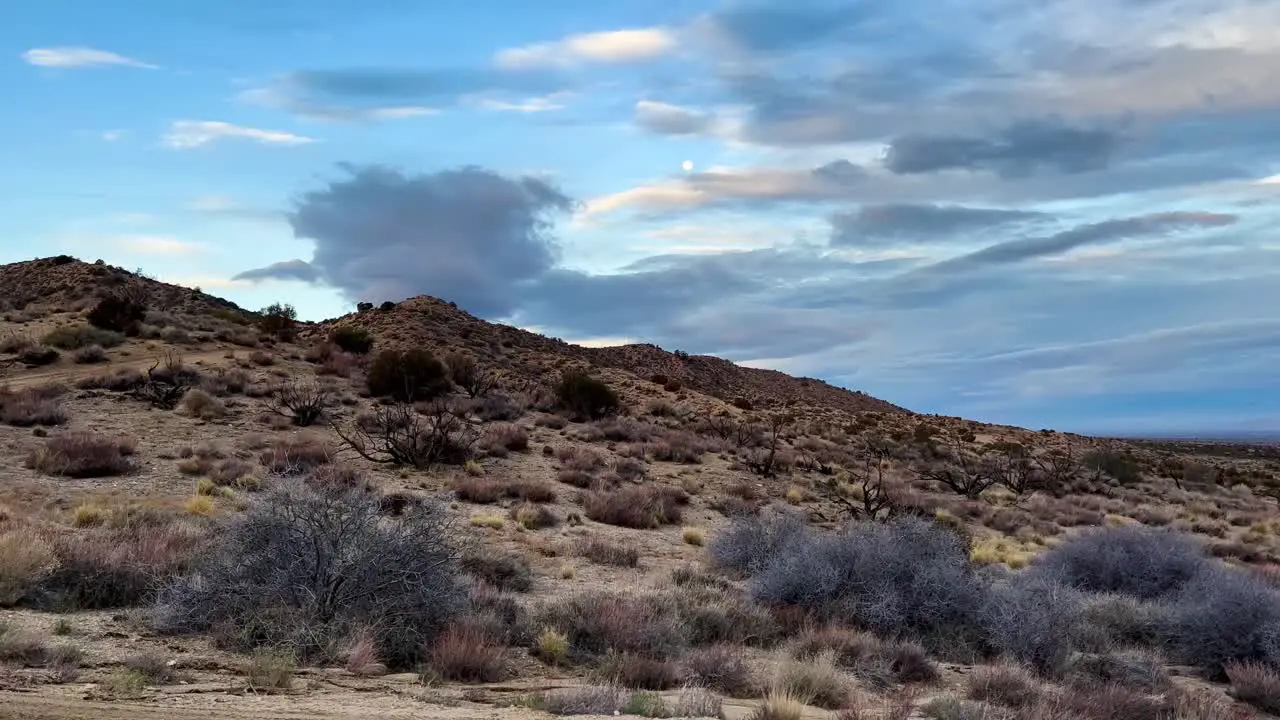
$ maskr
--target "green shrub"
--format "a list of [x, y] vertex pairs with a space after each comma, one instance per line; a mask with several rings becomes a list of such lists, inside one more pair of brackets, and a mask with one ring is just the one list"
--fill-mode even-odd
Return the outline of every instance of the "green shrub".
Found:
[[258, 322], [259, 328], [265, 333], [284, 339], [288, 339], [292, 337], [295, 328], [297, 316], [296, 310], [291, 304], [273, 303], [260, 311], [260, 316]]
[[420, 349], [404, 350], [384, 350], [377, 355], [369, 367], [367, 385], [371, 394], [376, 397], [390, 396], [398, 400], [410, 402], [438, 397], [453, 389], [445, 366], [429, 351]]
[[613, 414], [620, 409], [621, 404], [617, 395], [606, 383], [584, 371], [570, 370], [564, 372], [556, 390], [558, 399], [562, 407], [581, 418], [598, 419]]
[[123, 343], [125, 339], [122, 333], [110, 330], [106, 330], [87, 324], [64, 326], [55, 329], [46, 334], [43, 339], [43, 344], [66, 350], [72, 350], [95, 346], [102, 348], [108, 348], [117, 346]]
[[331, 331], [328, 338], [334, 345], [347, 352], [360, 355], [367, 354], [373, 348], [374, 340], [366, 329], [349, 326], [341, 326]]
[[136, 335], [142, 322], [145, 318], [147, 307], [139, 299], [122, 295], [111, 295], [99, 301], [88, 315], [89, 324], [100, 329], [132, 335]]

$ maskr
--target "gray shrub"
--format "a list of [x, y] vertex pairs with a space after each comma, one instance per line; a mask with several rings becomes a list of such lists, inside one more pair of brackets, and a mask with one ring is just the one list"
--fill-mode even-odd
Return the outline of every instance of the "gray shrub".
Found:
[[1187, 662], [1220, 676], [1226, 663], [1245, 661], [1261, 662], [1280, 669], [1280, 593], [1263, 581], [1246, 572], [1217, 563], [1205, 565], [1169, 602], [1165, 631], [1167, 642]]
[[1201, 545], [1189, 536], [1175, 531], [1134, 526], [1124, 526], [1088, 532], [1046, 551], [1030, 569], [1031, 573], [1052, 579], [1080, 590], [1098, 593], [1105, 592], [1120, 593], [1144, 599], [1158, 598], [1179, 589], [1209, 562]]
[[276, 487], [228, 524], [213, 547], [208, 548], [194, 573], [160, 589], [154, 619], [158, 630], [173, 632], [215, 631], [229, 644], [244, 649], [265, 645], [290, 645], [301, 657], [326, 658], [357, 630], [372, 632], [384, 663], [410, 667], [461, 606], [465, 595], [458, 581], [457, 557], [448, 540], [449, 525], [442, 507], [429, 503], [416, 504], [395, 518], [381, 515], [377, 494], [328, 484], [294, 482]]

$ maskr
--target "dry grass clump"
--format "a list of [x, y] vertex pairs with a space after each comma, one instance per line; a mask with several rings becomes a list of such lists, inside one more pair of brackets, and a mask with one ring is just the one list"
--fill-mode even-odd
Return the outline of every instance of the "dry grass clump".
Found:
[[432, 646], [429, 656], [429, 666], [441, 679], [467, 683], [481, 683], [498, 682], [506, 677], [506, 651], [489, 629], [480, 623], [470, 622], [464, 618], [445, 630]]
[[679, 523], [683, 517], [680, 506], [688, 502], [688, 495], [683, 490], [665, 486], [645, 485], [625, 487], [616, 491], [588, 493], [583, 502], [587, 517], [598, 522], [625, 527], [641, 529], [655, 529], [663, 525]]
[[580, 540], [577, 549], [578, 554], [593, 563], [620, 567], [635, 568], [639, 566], [640, 555], [637, 549], [615, 543], [597, 536], [591, 536]]
[[1280, 714], [1280, 672], [1260, 663], [1232, 663], [1227, 665], [1226, 672], [1235, 698], [1265, 712], [1272, 714]]
[[58, 565], [40, 582], [36, 605], [45, 609], [68, 611], [129, 607], [147, 603], [153, 598], [157, 583], [179, 575], [187, 570], [204, 540], [203, 533], [196, 528], [170, 518], [153, 518], [135, 513], [132, 517], [122, 514], [118, 519], [113, 515], [109, 527], [60, 535], [52, 542]]
[[550, 714], [560, 716], [589, 715], [608, 716], [620, 714], [628, 702], [630, 695], [626, 689], [613, 685], [589, 686], [551, 691], [540, 696], [536, 705]]
[[286, 691], [291, 687], [293, 676], [297, 669], [297, 660], [294, 653], [286, 649], [264, 648], [254, 651], [247, 669], [248, 682], [251, 689], [257, 692], [269, 694]]
[[498, 423], [487, 427], [479, 442], [480, 448], [488, 455], [495, 457], [504, 457], [511, 452], [523, 452], [529, 450], [529, 436], [524, 427], [513, 423]]
[[1027, 671], [1019, 666], [1008, 664], [977, 668], [966, 678], [967, 696], [971, 699], [1010, 708], [1026, 708], [1036, 705], [1041, 699], [1044, 693], [1035, 678]]
[[286, 476], [304, 475], [332, 462], [334, 455], [334, 450], [324, 438], [314, 435], [304, 433], [278, 440], [267, 450], [260, 455], [259, 461], [270, 472]]
[[527, 592], [533, 588], [533, 575], [531, 567], [523, 557], [488, 547], [481, 547], [470, 550], [462, 555], [460, 565], [462, 571], [498, 590], [520, 592]]
[[479, 504], [491, 504], [503, 499], [515, 499], [523, 502], [536, 503], [554, 502], [556, 497], [554, 489], [545, 483], [531, 480], [517, 480], [495, 479], [473, 476], [456, 480], [452, 487], [459, 500]]
[[560, 523], [560, 518], [549, 508], [544, 505], [527, 502], [523, 502], [512, 507], [510, 514], [512, 519], [521, 526], [528, 530], [537, 530], [555, 527]]
[[48, 646], [40, 637], [29, 631], [13, 627], [6, 622], [0, 621], [0, 663], [10, 663], [26, 666], [37, 666], [45, 663], [49, 650]]
[[65, 350], [75, 350], [93, 346], [101, 348], [111, 348], [122, 344], [125, 340], [125, 336], [121, 333], [94, 327], [88, 324], [81, 324], [58, 327], [46, 334], [42, 339], [45, 345]]
[[673, 660], [635, 653], [626, 652], [613, 654], [605, 658], [600, 669], [600, 675], [604, 678], [624, 687], [645, 690], [667, 690], [680, 684], [680, 668]]
[[97, 364], [105, 362], [109, 359], [103, 347], [99, 345], [90, 345], [76, 350], [72, 354], [73, 361], [77, 364]]
[[717, 690], [731, 697], [741, 698], [754, 696], [758, 690], [757, 681], [740, 647], [727, 644], [722, 644], [694, 650], [683, 657], [682, 662], [683, 673], [686, 678], [701, 685]]
[[751, 716], [752, 720], [802, 720], [806, 704], [806, 699], [791, 693], [784, 689], [773, 689], [766, 693], [760, 706], [755, 713]]
[[59, 385], [46, 385], [24, 388], [16, 391], [0, 387], [0, 422], [17, 427], [44, 426], [54, 426], [64, 424], [68, 417], [59, 399], [66, 391], [66, 387]]
[[82, 378], [75, 383], [76, 388], [84, 390], [106, 390], [116, 392], [126, 392], [134, 389], [145, 383], [145, 378], [139, 370], [132, 368], [117, 368], [108, 372]]
[[849, 702], [851, 695], [851, 687], [847, 679], [837, 666], [834, 654], [827, 652], [818, 655], [809, 660], [787, 659], [782, 661], [776, 669], [773, 682], [775, 688], [781, 688], [794, 697], [804, 698], [806, 702], [826, 709], [838, 709], [843, 707]]
[[226, 406], [218, 399], [204, 390], [197, 388], [188, 391], [183, 397], [181, 404], [181, 409], [183, 413], [191, 417], [203, 420], [210, 420], [225, 417], [228, 412]]
[[19, 526], [0, 533], [0, 606], [12, 606], [22, 601], [25, 596], [39, 585], [59, 564], [52, 545], [39, 533], [30, 527]]
[[136, 452], [137, 441], [130, 437], [112, 437], [88, 431], [74, 431], [64, 433], [48, 439], [43, 446], [30, 453], [26, 460], [26, 466], [46, 474], [74, 478], [94, 478], [126, 474], [135, 468], [129, 458]]

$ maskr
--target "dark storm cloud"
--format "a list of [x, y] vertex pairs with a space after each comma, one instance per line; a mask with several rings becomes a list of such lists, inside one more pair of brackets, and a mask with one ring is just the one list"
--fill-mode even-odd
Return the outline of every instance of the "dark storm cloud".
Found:
[[942, 170], [988, 170], [1005, 177], [1021, 177], [1043, 169], [1052, 169], [1065, 173], [1080, 173], [1099, 170], [1106, 167], [1120, 144], [1120, 136], [1108, 130], [1075, 128], [1051, 122], [1023, 121], [1014, 124], [992, 137], [932, 135], [909, 135], [896, 138], [891, 143], [885, 162], [888, 169], [899, 174], [927, 173]]
[[271, 279], [299, 281], [312, 283], [320, 280], [321, 276], [319, 271], [309, 263], [300, 259], [277, 262], [264, 267], [243, 272], [233, 277], [232, 280], [255, 281], [267, 280]]
[[[317, 279], [339, 289], [351, 300], [383, 301], [424, 294], [444, 297], [477, 314], [498, 318], [514, 310], [522, 285], [535, 281], [556, 264], [556, 248], [548, 232], [554, 214], [571, 210], [573, 202], [550, 183], [534, 177], [509, 178], [487, 170], [471, 168], [408, 176], [384, 167], [347, 167], [348, 175], [300, 198], [289, 217], [295, 236], [313, 241], [316, 247], [310, 265]], [[299, 279], [300, 266], [286, 263], [241, 274], [242, 279], [286, 278]]]
[[723, 9], [713, 14], [710, 19], [713, 27], [740, 49], [751, 52], [768, 53], [783, 51], [793, 51], [815, 42], [833, 39], [875, 17], [868, 2], [795, 2], [784, 5], [756, 2]]
[[690, 135], [702, 133], [712, 126], [712, 118], [707, 114], [664, 103], [642, 101], [636, 105], [635, 119], [636, 124], [646, 131], [667, 135]]
[[853, 212], [837, 213], [831, 217], [832, 230], [831, 244], [868, 247], [883, 245], [897, 241], [919, 241], [1005, 226], [1049, 217], [1046, 213], [1028, 211], [932, 204], [891, 203], [893, 204], [865, 205]]

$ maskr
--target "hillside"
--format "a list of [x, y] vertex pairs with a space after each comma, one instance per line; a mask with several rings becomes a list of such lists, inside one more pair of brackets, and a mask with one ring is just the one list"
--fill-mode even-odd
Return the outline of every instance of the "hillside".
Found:
[[486, 322], [442, 300], [421, 295], [397, 304], [388, 310], [374, 309], [345, 316], [310, 328], [304, 335], [313, 339], [323, 337], [335, 326], [348, 325], [369, 329], [380, 345], [437, 348], [467, 347], [483, 358], [500, 357], [527, 378], [544, 377], [560, 357], [585, 362], [595, 366], [619, 369], [638, 378], [696, 391], [728, 402], [754, 408], [822, 408], [849, 413], [872, 412], [907, 414], [905, 409], [863, 393], [840, 388], [815, 379], [798, 379], [777, 371], [741, 367], [721, 358], [666, 351], [650, 343], [597, 348], [582, 347], [508, 326]]
[[[1270, 448], [1110, 440], [911, 413], [874, 398], [807, 380], [641, 345], [588, 349], [474, 317], [427, 296], [290, 329], [220, 299], [106, 266], [46, 258], [0, 269], [0, 719], [147, 718], [250, 720], [394, 718], [545, 720], [557, 715], [719, 718], [723, 720], [1224, 720], [1250, 720], [1280, 701], [1280, 563], [1280, 457]], [[435, 364], [429, 393], [404, 397], [372, 381], [380, 348], [426, 347], [454, 364], [447, 378]], [[621, 400], [610, 412], [586, 411], [552, 388], [562, 369], [583, 366]], [[88, 324], [95, 300], [123, 290], [147, 307], [124, 333]], [[471, 356], [487, 383], [464, 383], [458, 353]], [[374, 341], [339, 344], [338, 327], [364, 328]]]

